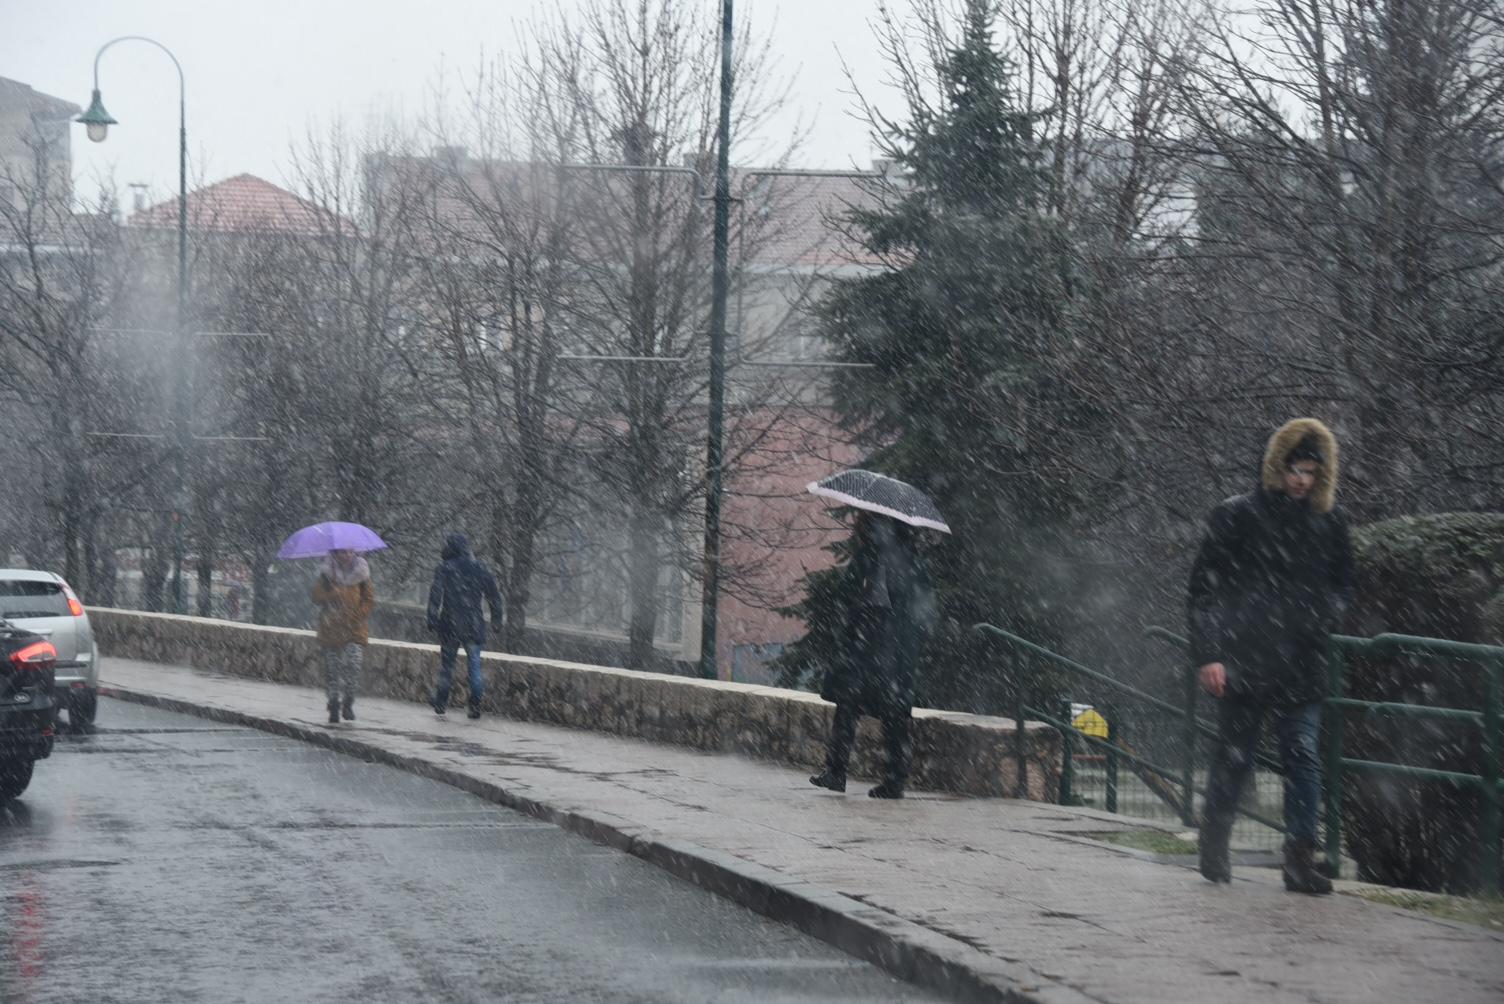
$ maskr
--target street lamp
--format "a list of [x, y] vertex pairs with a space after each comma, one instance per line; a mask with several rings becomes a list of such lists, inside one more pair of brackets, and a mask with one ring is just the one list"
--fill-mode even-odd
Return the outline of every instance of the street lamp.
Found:
[[100, 92], [97, 88], [92, 91], [92, 97], [89, 109], [75, 121], [85, 124], [88, 138], [92, 142], [103, 142], [106, 138], [109, 125], [117, 124], [117, 120], [108, 115], [103, 106]]
[[99, 48], [94, 61], [94, 85], [89, 109], [75, 120], [85, 125], [88, 138], [94, 142], [104, 142], [108, 133], [108, 127], [118, 123], [104, 110], [99, 85], [99, 64], [106, 50], [121, 42], [132, 41], [144, 42], [160, 50], [171, 59], [179, 78], [179, 171], [176, 342], [174, 355], [175, 387], [173, 410], [174, 454], [173, 533], [173, 607], [175, 613], [184, 613], [184, 596], [182, 576], [183, 554], [183, 517], [189, 503], [186, 481], [186, 469], [190, 438], [188, 423], [189, 394], [187, 360], [188, 354], [186, 317], [187, 283], [187, 201], [186, 172], [187, 154], [185, 85], [181, 64], [169, 49], [153, 39], [142, 36], [124, 36], [111, 40]]

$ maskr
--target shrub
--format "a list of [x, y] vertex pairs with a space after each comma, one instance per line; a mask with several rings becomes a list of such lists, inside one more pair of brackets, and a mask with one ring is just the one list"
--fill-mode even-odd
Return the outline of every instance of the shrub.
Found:
[[[1358, 567], [1358, 593], [1348, 630], [1363, 636], [1391, 632], [1494, 644], [1504, 643], [1504, 513], [1457, 513], [1394, 519], [1360, 528], [1353, 537]], [[1429, 890], [1465, 891], [1477, 888], [1481, 863], [1481, 789], [1369, 772], [1351, 772], [1344, 789], [1343, 820], [1348, 849], [1366, 880]], [[1465, 723], [1397, 715], [1348, 713], [1345, 737], [1346, 756], [1469, 773], [1481, 773], [1484, 751], [1482, 728]], [[1479, 665], [1447, 659], [1405, 657], [1351, 659], [1347, 670], [1348, 696], [1363, 699], [1482, 710], [1487, 676]]]

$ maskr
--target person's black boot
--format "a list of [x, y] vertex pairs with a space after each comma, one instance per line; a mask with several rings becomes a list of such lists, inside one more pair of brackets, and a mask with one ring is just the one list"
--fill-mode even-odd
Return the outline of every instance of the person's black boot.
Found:
[[809, 781], [813, 785], [837, 792], [844, 792], [846, 788], [846, 777], [837, 775], [828, 770], [810, 777]]
[[351, 698], [346, 698], [342, 706], [342, 716], [345, 721], [355, 721], [355, 716], [353, 710], [353, 697]]
[[340, 720], [339, 713], [340, 710], [338, 702], [331, 700], [327, 706], [329, 724], [338, 724]]
[[446, 715], [446, 702], [440, 702], [435, 698], [430, 700], [430, 706], [438, 717]]
[[467, 717], [472, 720], [479, 719], [482, 713], [478, 704], [472, 703], [468, 705], [467, 712]]
[[1282, 871], [1285, 888], [1289, 891], [1315, 895], [1326, 895], [1333, 891], [1332, 881], [1318, 870], [1315, 859], [1316, 847], [1311, 842], [1287, 840], [1283, 846], [1284, 856]]
[[1230, 826], [1214, 824], [1210, 821], [1204, 821], [1199, 836], [1199, 866], [1201, 874], [1210, 882], [1228, 884], [1232, 878], [1229, 847], [1230, 837]]
[[902, 799], [904, 795], [904, 789], [901, 783], [889, 780], [885, 781], [869, 790], [868, 794], [870, 798], [885, 799]]

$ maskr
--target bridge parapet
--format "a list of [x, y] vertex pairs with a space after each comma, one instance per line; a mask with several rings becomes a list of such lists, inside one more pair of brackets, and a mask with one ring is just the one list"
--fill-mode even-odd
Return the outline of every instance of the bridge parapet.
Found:
[[[810, 693], [488, 652], [481, 661], [487, 687], [484, 710], [504, 717], [566, 726], [717, 752], [730, 752], [814, 769], [821, 764], [834, 706]], [[103, 656], [187, 666], [224, 675], [321, 688], [323, 671], [312, 631], [249, 625], [211, 619], [92, 607], [89, 613]], [[1052, 799], [1059, 781], [1061, 758], [1059, 733], [1044, 723], [1027, 722], [1020, 732], [1012, 719], [916, 708], [912, 730], [915, 752], [913, 783], [916, 787], [975, 796]], [[364, 695], [427, 702], [437, 676], [437, 645], [373, 639], [366, 651], [361, 690]], [[856, 775], [876, 776], [884, 756], [876, 721], [862, 720], [851, 768]], [[1020, 785], [1019, 741], [1027, 783]], [[462, 680], [457, 682], [455, 701], [465, 692]]]

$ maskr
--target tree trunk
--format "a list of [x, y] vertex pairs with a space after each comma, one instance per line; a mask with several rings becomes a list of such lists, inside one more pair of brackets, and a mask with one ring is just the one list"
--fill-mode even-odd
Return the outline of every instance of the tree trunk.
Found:
[[142, 562], [141, 606], [150, 612], [162, 612], [164, 608], [164, 593], [168, 570], [168, 553], [171, 528], [163, 525], [163, 520], [158, 518], [155, 523], [150, 545], [145, 551]]
[[[194, 490], [192, 530], [192, 541], [195, 553], [194, 564], [197, 582], [195, 612], [200, 617], [213, 617], [213, 571], [220, 544], [220, 515], [217, 509], [218, 500], [216, 492], [203, 481]], [[194, 459], [194, 469], [206, 476], [210, 473], [204, 468], [208, 458], [201, 451]]]
[[64, 479], [66, 495], [61, 504], [63, 557], [63, 578], [76, 589], [86, 585], [83, 580], [80, 558], [80, 545], [82, 514], [75, 488], [75, 478], [70, 475]]
[[83, 522], [81, 536], [83, 583], [74, 587], [85, 603], [98, 604], [96, 584], [99, 573], [98, 567], [99, 557], [96, 547], [96, 531], [98, 520], [97, 512], [88, 513]]
[[503, 643], [506, 651], [517, 653], [524, 652], [528, 607], [530, 600], [530, 584], [536, 561], [537, 528], [541, 520], [540, 513], [542, 503], [536, 481], [528, 481], [518, 487], [516, 502], [510, 513], [512, 520], [507, 529], [510, 543], [509, 554], [510, 559], [502, 586], [506, 605]]
[[197, 584], [196, 611], [198, 616], [207, 618], [213, 615], [213, 555], [210, 541], [201, 540], [196, 559]]
[[630, 617], [627, 669], [650, 670], [655, 666], [654, 640], [659, 609], [658, 583], [660, 568], [659, 542], [655, 515], [640, 513], [633, 517], [630, 534], [629, 577]]
[[527, 611], [530, 600], [530, 583], [535, 561], [535, 534], [530, 526], [519, 530], [514, 536], [514, 549], [504, 585], [505, 619], [503, 638], [505, 650], [509, 652], [523, 652], [526, 642]]
[[91, 527], [90, 546], [94, 548], [97, 556], [97, 566], [90, 572], [90, 602], [95, 605], [112, 607], [117, 605], [117, 555], [114, 547], [108, 543], [101, 547], [94, 538], [97, 531], [97, 524]]
[[254, 624], [265, 625], [270, 623], [271, 601], [270, 593], [271, 585], [269, 572], [271, 556], [267, 554], [258, 554], [254, 557], [251, 571], [252, 579], [252, 604], [251, 619]]

